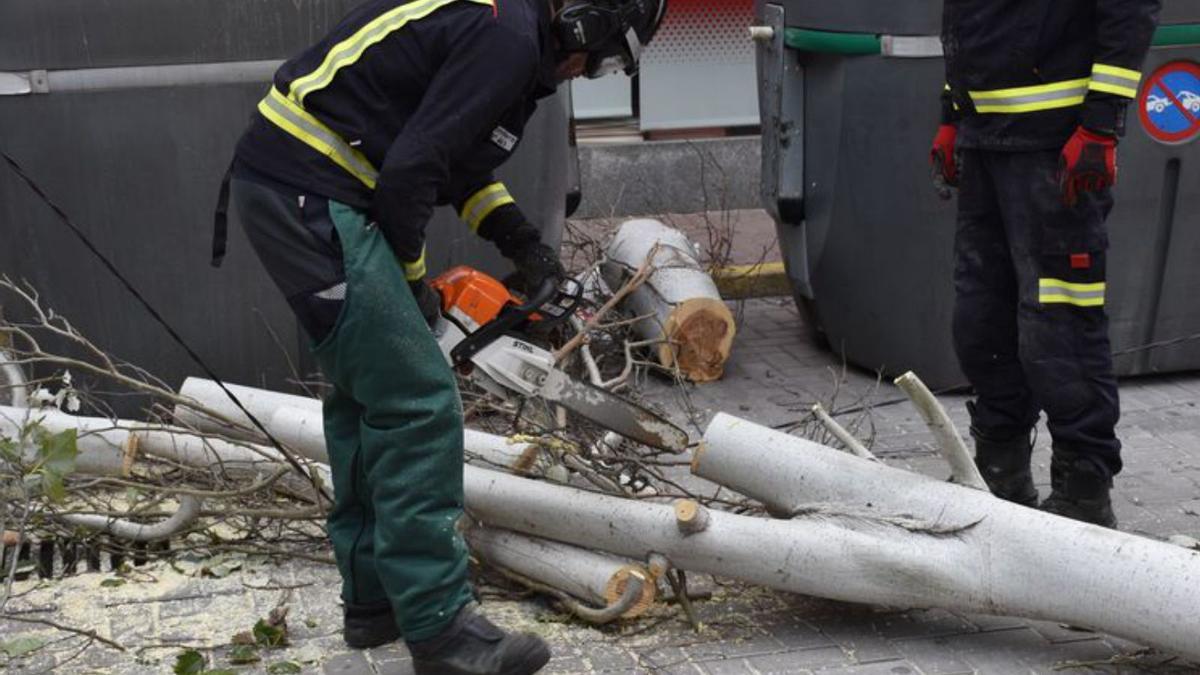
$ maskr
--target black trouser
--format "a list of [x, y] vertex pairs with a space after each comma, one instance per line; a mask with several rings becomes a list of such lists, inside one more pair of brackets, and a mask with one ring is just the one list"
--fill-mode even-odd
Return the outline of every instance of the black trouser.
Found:
[[1104, 222], [1113, 203], [1110, 191], [1083, 194], [1075, 206], [1064, 205], [1057, 180], [1059, 152], [1013, 152], [963, 150], [956, 242], [954, 340], [960, 364], [978, 396], [971, 408], [972, 430], [977, 436], [1002, 441], [1028, 434], [1042, 410], [1046, 413], [1055, 451], [1090, 457], [1113, 475], [1121, 469], [1120, 444], [1113, 432], [1119, 416], [1118, 392], [1112, 368], [1107, 316], [1103, 305], [1107, 238]]

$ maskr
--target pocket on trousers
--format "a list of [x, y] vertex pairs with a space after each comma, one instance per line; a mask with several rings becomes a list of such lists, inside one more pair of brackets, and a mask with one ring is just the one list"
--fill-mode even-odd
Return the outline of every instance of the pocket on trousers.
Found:
[[1038, 290], [1038, 304], [1045, 309], [1054, 308], [1087, 309], [1104, 308], [1106, 295], [1106, 252], [1101, 248], [1067, 250], [1068, 252], [1043, 252], [1039, 259]]

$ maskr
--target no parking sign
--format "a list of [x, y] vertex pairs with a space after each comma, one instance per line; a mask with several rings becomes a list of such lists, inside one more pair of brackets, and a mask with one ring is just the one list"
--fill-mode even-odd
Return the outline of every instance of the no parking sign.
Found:
[[1164, 144], [1179, 144], [1188, 142], [1200, 135], [1200, 64], [1189, 61], [1176, 61], [1162, 66], [1149, 77], [1138, 100], [1140, 118], [1143, 126], [1152, 138]]

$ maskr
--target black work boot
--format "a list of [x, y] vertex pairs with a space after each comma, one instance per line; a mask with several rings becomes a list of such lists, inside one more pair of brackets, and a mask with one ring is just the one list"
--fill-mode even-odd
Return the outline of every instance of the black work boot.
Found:
[[976, 450], [975, 463], [991, 492], [999, 498], [1032, 508], [1037, 506], [1038, 494], [1033, 482], [1030, 466], [1032, 445], [1028, 434], [1004, 441], [992, 440], [973, 432]]
[[548, 647], [544, 641], [534, 635], [506, 633], [477, 612], [477, 605], [472, 602], [465, 605], [442, 633], [430, 639], [408, 643], [416, 675], [527, 675], [537, 672], [549, 661], [551, 655]]
[[367, 649], [393, 642], [402, 636], [390, 603], [367, 605], [357, 605], [346, 603], [344, 609], [344, 625], [343, 632], [344, 640], [349, 647], [357, 649]]
[[1117, 520], [1112, 509], [1110, 494], [1112, 479], [1106, 470], [1092, 460], [1055, 449], [1051, 464], [1052, 493], [1040, 506], [1041, 510], [1068, 518], [1090, 523], [1113, 529], [1117, 529]]

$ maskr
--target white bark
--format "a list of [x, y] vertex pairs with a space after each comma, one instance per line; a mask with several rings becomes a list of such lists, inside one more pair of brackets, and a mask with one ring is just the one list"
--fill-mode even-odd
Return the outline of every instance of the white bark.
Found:
[[820, 403], [815, 403], [812, 407], [812, 411], [822, 423], [843, 445], [848, 452], [865, 459], [877, 460], [873, 453], [838, 422], [832, 418]]
[[[268, 474], [290, 466], [274, 448], [254, 445], [242, 445], [221, 439], [199, 437], [189, 430], [128, 420], [75, 416], [52, 409], [35, 410], [0, 407], [0, 435], [13, 436], [29, 419], [36, 420], [45, 430], [56, 433], [71, 429], [77, 430], [76, 473], [113, 476], [127, 475], [139, 455], [148, 455], [198, 469], [210, 469], [236, 475], [255, 475]], [[308, 467], [324, 485], [332, 485], [328, 465], [313, 464]]]
[[[828, 575], [828, 587], [817, 595], [898, 606], [928, 606], [1057, 621], [1096, 629], [1194, 657], [1200, 654], [1200, 613], [1200, 553], [1140, 537], [1073, 521], [999, 500], [989, 494], [857, 458], [721, 413], [711, 423], [693, 466], [694, 473], [769, 504], [772, 509], [807, 515], [791, 524], [836, 524], [843, 534], [821, 545], [823, 549], [843, 549], [844, 564], [862, 565], [849, 579], [834, 569], [813, 568], [813, 573]], [[916, 591], [910, 602], [896, 602], [896, 594], [871, 587], [885, 578]], [[868, 534], [878, 540], [874, 551], [850, 551], [841, 540], [852, 534]], [[920, 547], [920, 562], [912, 559], [911, 545]]]
[[[303, 456], [318, 462], [328, 462], [323, 426], [321, 400], [243, 386], [226, 384], [249, 412], [255, 416], [274, 437]], [[531, 475], [544, 475], [549, 469], [542, 460], [542, 453], [535, 445], [527, 443], [511, 443], [504, 437], [466, 428], [464, 435], [464, 447], [469, 459], [475, 459], [480, 463]], [[199, 378], [187, 378], [179, 395], [190, 398], [237, 423], [250, 426], [249, 418], [237, 408], [213, 381]], [[266, 443], [266, 438], [260, 434], [234, 429], [219, 421], [198, 413], [184, 406], [176, 406], [175, 413], [176, 422], [203, 431], [225, 434], [259, 443]]]
[[0, 399], [13, 407], [27, 407], [27, 394], [26, 381], [22, 368], [11, 361], [9, 354], [3, 350], [0, 350]]
[[[113, 428], [113, 422], [107, 419], [75, 417], [51, 408], [37, 409], [0, 406], [0, 437], [15, 439], [31, 424], [36, 423], [47, 432], [58, 433], [71, 429], [77, 430], [77, 453], [75, 465], [76, 472], [92, 475], [109, 476], [126, 475], [126, 456], [130, 452], [131, 442], [127, 431]], [[28, 461], [35, 459], [36, 448], [31, 444], [22, 450], [24, 458]]]
[[644, 339], [662, 341], [658, 348], [657, 358], [664, 367], [676, 365], [690, 379], [701, 382], [719, 379], [729, 354], [736, 329], [732, 314], [723, 301], [710, 275], [702, 269], [692, 244], [683, 233], [656, 220], [638, 219], [623, 224], [606, 250], [607, 260], [602, 267], [606, 282], [613, 288], [619, 287], [623, 276], [640, 267], [657, 244], [653, 264], [655, 269], [644, 284], [626, 297], [625, 306], [632, 315], [652, 317], [636, 323], [635, 328]]
[[488, 562], [510, 570], [520, 575], [537, 581], [599, 606], [609, 606], [621, 600], [631, 577], [641, 581], [641, 595], [620, 616], [628, 619], [641, 615], [653, 605], [656, 595], [656, 586], [650, 573], [642, 566], [632, 562], [579, 547], [531, 537], [513, 532], [486, 527], [473, 527], [467, 531], [466, 538], [473, 552]]
[[88, 529], [106, 532], [119, 538], [133, 541], [146, 542], [169, 538], [178, 534], [191, 524], [199, 517], [201, 510], [201, 501], [193, 496], [181, 496], [179, 509], [169, 518], [153, 524], [145, 524], [111, 517], [96, 515], [63, 514], [56, 517], [71, 525]]
[[987, 492], [989, 489], [974, 462], [973, 458], [946, 411], [926, 386], [913, 372], [909, 371], [893, 382], [903, 390], [913, 403], [935, 437], [940, 452], [951, 468], [951, 479], [956, 483]]

